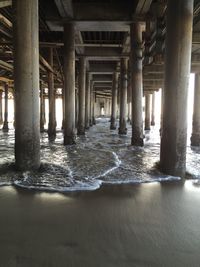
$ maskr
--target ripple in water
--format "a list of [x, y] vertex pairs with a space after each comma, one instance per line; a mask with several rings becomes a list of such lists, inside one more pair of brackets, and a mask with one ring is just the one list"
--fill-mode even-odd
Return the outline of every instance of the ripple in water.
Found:
[[[40, 169], [36, 172], [28, 172], [20, 173], [15, 171], [14, 166], [14, 132], [10, 130], [9, 134], [0, 133], [0, 185], [13, 185], [30, 189], [65, 192], [83, 190], [94, 190], [98, 188], [103, 184], [141, 183], [174, 180], [178, 180], [181, 178], [164, 175], [157, 170], [155, 166], [159, 159], [160, 148], [159, 147], [159, 127], [154, 127], [150, 132], [146, 132], [145, 145], [143, 148], [130, 146], [131, 138], [131, 127], [128, 126], [128, 136], [119, 136], [116, 131], [109, 131], [109, 119], [102, 118], [98, 120], [97, 125], [93, 127], [88, 131], [86, 136], [77, 139], [77, 144], [69, 147], [63, 147], [63, 141], [62, 132], [57, 133], [57, 138], [53, 144], [48, 142], [47, 134], [42, 134], [41, 141], [41, 157], [42, 163]], [[200, 165], [200, 148], [192, 149], [188, 146], [187, 161], [187, 169], [195, 179], [200, 179], [199, 169]]]

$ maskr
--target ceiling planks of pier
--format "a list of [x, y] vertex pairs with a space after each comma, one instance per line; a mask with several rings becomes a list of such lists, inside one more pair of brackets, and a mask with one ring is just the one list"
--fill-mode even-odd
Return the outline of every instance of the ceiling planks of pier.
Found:
[[[62, 88], [63, 84], [63, 24], [69, 21], [73, 21], [76, 26], [76, 36], [75, 40], [76, 54], [76, 73], [78, 73], [78, 61], [80, 57], [87, 56], [87, 70], [93, 74], [94, 80], [98, 80], [98, 85], [95, 90], [102, 90], [100, 83], [106, 87], [105, 81], [110, 83], [107, 89], [111, 92], [112, 74], [114, 71], [120, 72], [120, 59], [123, 57], [130, 57], [130, 34], [129, 29], [132, 22], [139, 21], [143, 27], [143, 38], [144, 44], [143, 57], [144, 73], [143, 71], [144, 91], [153, 91], [163, 87], [164, 71], [165, 38], [166, 32], [166, 0], [80, 0], [39, 0], [39, 14], [40, 64], [40, 68], [41, 80], [47, 84], [48, 71], [53, 71], [55, 75], [55, 85]], [[2, 82], [7, 78], [12, 86], [13, 79], [13, 52], [12, 29], [13, 10], [12, 9], [12, 1], [0, 1], [0, 78]], [[191, 72], [200, 72], [200, 5], [199, 1], [195, 0], [194, 11], [193, 43], [192, 50], [192, 63]], [[49, 48], [54, 48], [54, 65], [50, 66], [48, 63]]]

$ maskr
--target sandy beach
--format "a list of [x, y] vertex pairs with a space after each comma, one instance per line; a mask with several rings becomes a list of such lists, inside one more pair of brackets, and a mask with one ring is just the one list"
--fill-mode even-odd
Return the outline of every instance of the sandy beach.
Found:
[[39, 192], [17, 189], [13, 187], [0, 187], [0, 211], [1, 215], [0, 226], [0, 267], [6, 267], [34, 267], [44, 266], [53, 267], [71, 266], [76, 267], [95, 267], [164, 266], [199, 266], [200, 258], [199, 250], [200, 246], [200, 233], [199, 229], [200, 221], [200, 190], [191, 180], [184, 183], [180, 182], [157, 183], [136, 185], [104, 186], [97, 191], [65, 194]]

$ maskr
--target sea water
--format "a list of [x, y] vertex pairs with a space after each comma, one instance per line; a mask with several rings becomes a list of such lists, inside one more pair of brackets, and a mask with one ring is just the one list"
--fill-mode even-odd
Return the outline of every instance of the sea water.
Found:
[[[29, 189], [48, 191], [66, 192], [70, 191], [91, 190], [97, 189], [103, 184], [116, 184], [129, 183], [133, 184], [146, 183], [174, 180], [180, 180], [180, 177], [176, 177], [162, 174], [155, 165], [159, 162], [160, 144], [159, 126], [152, 127], [151, 131], [145, 131], [144, 147], [135, 147], [131, 146], [131, 126], [128, 124], [128, 133], [126, 136], [118, 135], [118, 130], [110, 131], [110, 123], [108, 118], [98, 118], [96, 125], [92, 127], [87, 131], [85, 136], [78, 137], [76, 145], [66, 146], [63, 145], [63, 136], [62, 131], [58, 131], [56, 140], [53, 142], [49, 142], [47, 133], [41, 134], [41, 166], [39, 170], [35, 172], [16, 172], [14, 165], [14, 130], [10, 130], [8, 134], [0, 131], [0, 186], [12, 185]], [[188, 143], [187, 152], [187, 171], [191, 174], [191, 178], [200, 179], [200, 148], [190, 148]]]

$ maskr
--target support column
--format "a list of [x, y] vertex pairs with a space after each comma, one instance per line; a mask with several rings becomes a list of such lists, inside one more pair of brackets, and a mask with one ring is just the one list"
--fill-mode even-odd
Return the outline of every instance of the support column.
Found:
[[3, 91], [0, 90], [0, 125], [4, 124], [3, 123], [3, 119], [2, 106], [2, 95]]
[[93, 125], [96, 125], [95, 112], [95, 106], [97, 101], [96, 100], [96, 93], [94, 91], [94, 84], [93, 86]]
[[75, 28], [73, 23], [69, 22], [64, 25], [64, 80], [65, 78], [64, 87], [64, 98], [65, 102], [64, 109], [65, 107], [64, 126], [64, 144], [67, 145], [74, 144], [75, 142], [76, 135], [75, 134]]
[[145, 130], [150, 130], [150, 121], [151, 107], [150, 102], [151, 104], [151, 94], [149, 93], [145, 95]]
[[63, 83], [62, 94], [62, 106], [63, 110], [62, 108], [63, 114], [62, 126], [61, 129], [64, 130], [65, 115], [65, 95], [64, 97], [65, 91], [64, 85]]
[[13, 119], [13, 126], [15, 130], [16, 113], [16, 107], [15, 94], [15, 90], [13, 93], [13, 104], [14, 108], [13, 106], [14, 110], [14, 113], [13, 116], [14, 114]]
[[79, 64], [80, 69], [79, 74], [79, 110], [78, 121], [77, 134], [80, 135], [85, 135], [85, 95], [86, 77], [86, 58], [81, 56]]
[[117, 119], [119, 119], [120, 113], [120, 91], [121, 81], [120, 77], [118, 77], [117, 88], [118, 88], [117, 91]]
[[194, 146], [200, 146], [200, 75], [199, 73], [195, 75], [195, 84], [194, 99], [193, 116], [193, 124], [191, 140], [191, 145]]
[[90, 87], [91, 77], [90, 73], [87, 73], [86, 76], [86, 90], [85, 105], [85, 129], [89, 129], [90, 125], [89, 123], [90, 111]]
[[131, 82], [130, 67], [130, 62], [129, 60], [129, 65], [128, 78], [128, 82], [127, 97], [127, 102], [128, 110], [128, 114], [127, 123], [128, 121], [131, 125], [132, 124], [131, 121], [131, 115], [132, 111], [131, 113], [132, 109], [131, 107], [132, 95], [132, 89]]
[[126, 121], [126, 117], [127, 99], [127, 73], [128, 61], [126, 58], [122, 58], [121, 61], [121, 83], [120, 90], [120, 112], [119, 129], [119, 134], [127, 134]]
[[4, 108], [4, 115], [3, 130], [4, 132], [8, 132], [9, 129], [8, 124], [8, 84], [5, 84], [5, 93], [4, 98], [5, 102], [3, 103], [5, 103]]
[[91, 100], [92, 98], [91, 102], [92, 100], [91, 105], [91, 123], [92, 125], [96, 125], [95, 114], [95, 98], [94, 87], [94, 83], [92, 80], [91, 85]]
[[[48, 133], [49, 139], [54, 140], [56, 136], [56, 123], [55, 98], [54, 78], [54, 74], [53, 73], [49, 71], [48, 74], [48, 83], [49, 101], [49, 118]], [[49, 63], [52, 68], [53, 68], [53, 48], [49, 48]]]
[[161, 143], [160, 166], [162, 171], [166, 174], [184, 177], [186, 169], [186, 154], [187, 132], [187, 101], [191, 59], [192, 32], [193, 14], [193, 0], [168, 0], [167, 17], [166, 49], [165, 68], [165, 81], [164, 92], [163, 115]]
[[152, 95], [152, 99], [151, 114], [151, 126], [155, 126], [155, 92], [154, 91]]
[[90, 90], [90, 115], [89, 122], [90, 126], [93, 126], [93, 121], [92, 123], [93, 118], [92, 120], [93, 116], [93, 107], [94, 103], [93, 100], [94, 102], [93, 95], [93, 86], [92, 75], [91, 75]]
[[142, 52], [143, 48], [142, 43], [142, 30], [141, 25], [138, 21], [137, 23], [133, 23], [131, 26], [130, 32], [131, 38], [131, 68], [132, 90], [132, 145], [139, 146], [143, 146], [143, 127], [142, 106], [143, 89], [142, 68]]
[[111, 119], [111, 123], [110, 128], [111, 130], [115, 130], [116, 128], [116, 124], [117, 108], [117, 103], [118, 87], [118, 74], [116, 71], [113, 75], [112, 92], [112, 102]]
[[79, 104], [78, 99], [78, 73], [76, 73], [75, 76], [75, 126], [77, 129], [78, 121], [78, 102]]
[[44, 90], [42, 82], [40, 82], [40, 132], [44, 132], [45, 116], [45, 103], [44, 94]]
[[14, 20], [14, 74], [15, 102], [16, 119], [15, 126], [15, 157], [17, 169], [23, 171], [37, 169], [40, 167], [40, 127], [39, 104], [39, 41], [38, 34], [39, 30], [38, 23], [38, 0], [15, 0], [13, 3], [13, 9], [15, 12], [13, 22]]
[[131, 125], [131, 102], [128, 102], [127, 104], [128, 114], [127, 123], [128, 121]]

